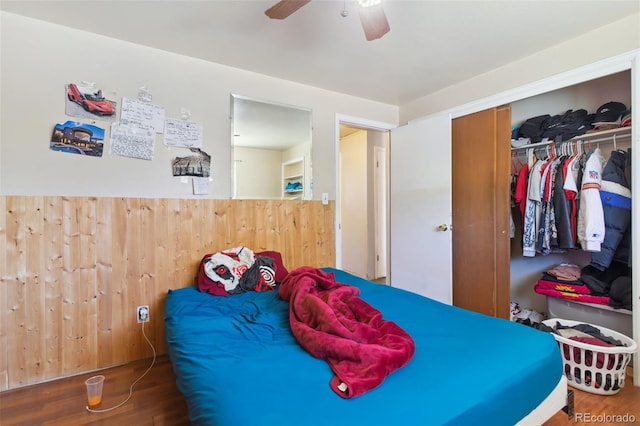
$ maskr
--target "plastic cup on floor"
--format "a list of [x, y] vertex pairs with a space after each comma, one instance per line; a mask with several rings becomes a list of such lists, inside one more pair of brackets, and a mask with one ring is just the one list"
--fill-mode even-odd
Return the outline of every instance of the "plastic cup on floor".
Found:
[[100, 404], [102, 399], [102, 395], [103, 385], [105, 377], [102, 375], [98, 375], [90, 378], [85, 381], [87, 391], [88, 405], [91, 408], [96, 406]]

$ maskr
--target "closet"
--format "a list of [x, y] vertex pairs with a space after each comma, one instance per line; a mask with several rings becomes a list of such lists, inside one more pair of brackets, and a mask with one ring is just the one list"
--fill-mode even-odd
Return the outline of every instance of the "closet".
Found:
[[[514, 237], [511, 241], [510, 270], [510, 299], [520, 305], [546, 314], [597, 324], [632, 336], [632, 320], [630, 311], [613, 309], [605, 305], [575, 302], [536, 293], [533, 288], [535, 283], [544, 271], [560, 263], [568, 263], [580, 266], [588, 265], [591, 260], [591, 253], [580, 248], [563, 250], [559, 253], [544, 254], [536, 253], [534, 257], [523, 256], [522, 223], [517, 209], [512, 207], [515, 229]], [[582, 108], [593, 114], [601, 105], [611, 101], [621, 102], [630, 108], [632, 103], [631, 71], [624, 71], [512, 103], [512, 126], [517, 127], [528, 118], [543, 114], [561, 114], [570, 109], [577, 110]], [[559, 154], [577, 150], [589, 152], [598, 147], [607, 162], [612, 151], [619, 150], [625, 151], [631, 147], [631, 127], [623, 127], [577, 136], [565, 142], [534, 144], [535, 145], [511, 148], [511, 173], [517, 172], [519, 165], [525, 162], [532, 151], [543, 157], [554, 153]]]
[[[589, 264], [591, 254], [580, 249], [531, 257], [523, 257], [522, 226], [516, 226], [515, 237], [510, 239], [509, 225], [511, 181], [510, 172], [514, 166], [513, 161], [527, 161], [518, 156], [533, 149], [511, 149], [511, 129], [518, 126], [528, 118], [543, 114], [556, 115], [571, 110], [585, 109], [591, 114], [608, 101], [618, 101], [631, 106], [631, 79], [629, 70], [514, 102], [509, 105], [493, 108], [456, 118], [452, 122], [452, 222], [454, 229], [452, 235], [452, 289], [454, 305], [490, 315], [509, 318], [509, 301], [518, 302], [521, 306], [544, 313], [548, 311], [546, 297], [534, 292], [534, 286], [544, 270], [561, 263], [569, 263], [583, 266]], [[607, 159], [612, 149], [627, 149], [630, 145], [630, 128], [598, 133], [571, 140], [585, 150], [591, 149], [597, 144]], [[532, 145], [540, 151], [566, 149], [567, 144], [546, 143], [542, 145]], [[598, 318], [594, 317], [594, 323], [598, 324]], [[519, 216], [515, 221], [521, 223]]]

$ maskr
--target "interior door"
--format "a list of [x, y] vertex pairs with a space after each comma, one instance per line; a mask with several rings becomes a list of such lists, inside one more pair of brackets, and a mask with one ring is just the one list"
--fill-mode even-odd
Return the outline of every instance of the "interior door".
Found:
[[452, 161], [453, 267], [453, 304], [470, 310], [509, 319], [510, 282], [509, 197], [510, 184], [509, 173], [511, 118], [510, 106], [503, 106], [456, 118], [452, 123]]
[[452, 304], [451, 271], [452, 259], [450, 223], [451, 219], [451, 116], [447, 113], [438, 113], [392, 130], [390, 144], [390, 184], [389, 188], [390, 206], [390, 284], [446, 303]]

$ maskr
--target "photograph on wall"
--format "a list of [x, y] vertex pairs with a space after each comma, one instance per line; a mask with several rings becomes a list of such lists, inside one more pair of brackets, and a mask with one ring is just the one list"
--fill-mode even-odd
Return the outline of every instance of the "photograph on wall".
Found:
[[96, 126], [84, 123], [72, 121], [67, 121], [63, 123], [56, 124], [54, 128], [50, 143], [50, 149], [56, 151], [82, 155], [87, 155], [97, 157], [102, 157], [103, 151], [105, 130]]
[[106, 121], [115, 122], [117, 102], [114, 100], [106, 98], [102, 89], [97, 89], [94, 85], [90, 85], [78, 83], [70, 83], [66, 85], [66, 103], [65, 112], [68, 116]]
[[173, 161], [172, 165], [173, 171], [173, 176], [183, 176], [206, 177], [210, 177], [210, 164], [211, 156], [198, 148], [189, 148], [195, 155], [183, 157], [176, 157]]

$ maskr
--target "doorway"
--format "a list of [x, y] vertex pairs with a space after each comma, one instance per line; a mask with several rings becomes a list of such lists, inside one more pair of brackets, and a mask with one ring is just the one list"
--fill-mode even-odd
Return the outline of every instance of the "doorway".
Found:
[[337, 151], [336, 232], [336, 267], [370, 280], [382, 283], [388, 283], [389, 258], [388, 253], [389, 240], [388, 160], [389, 128], [372, 127], [350, 121], [338, 121]]

